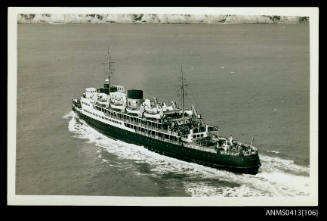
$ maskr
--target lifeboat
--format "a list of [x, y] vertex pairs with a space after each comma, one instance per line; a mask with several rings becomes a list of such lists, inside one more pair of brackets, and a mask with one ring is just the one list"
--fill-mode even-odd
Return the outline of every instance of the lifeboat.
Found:
[[158, 108], [152, 108], [148, 106], [145, 106], [144, 108], [145, 112], [149, 114], [154, 114], [152, 115], [157, 114], [159, 113]]
[[144, 114], [143, 112], [144, 117], [148, 118], [161, 119], [163, 116], [163, 109], [158, 106], [154, 108], [148, 107], [150, 106], [145, 106], [144, 109]]
[[111, 108], [116, 109], [123, 111], [125, 108], [125, 106], [123, 105], [117, 105], [113, 103], [111, 103], [110, 106]]
[[140, 111], [140, 109], [138, 109], [126, 108], [126, 110], [128, 113], [135, 114], [139, 115]]
[[169, 106], [168, 106], [164, 103], [162, 107], [163, 111], [166, 112], [173, 111], [174, 110], [174, 106], [173, 105]]
[[122, 106], [124, 102], [123, 101], [122, 99], [111, 99], [111, 102], [116, 105], [118, 106]]
[[157, 119], [161, 119], [163, 115], [162, 113], [152, 114], [145, 112], [143, 113], [144, 117], [149, 118]]

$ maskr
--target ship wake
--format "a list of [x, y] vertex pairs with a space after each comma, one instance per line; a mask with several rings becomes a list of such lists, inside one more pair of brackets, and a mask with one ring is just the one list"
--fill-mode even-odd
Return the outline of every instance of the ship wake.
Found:
[[148, 150], [144, 147], [127, 143], [109, 138], [89, 126], [74, 113], [71, 112], [62, 117], [65, 119], [69, 119], [68, 128], [74, 137], [85, 140], [85, 142], [94, 143], [95, 146], [102, 149], [97, 151], [103, 163], [107, 163], [110, 166], [115, 166], [110, 163], [101, 152], [102, 150], [121, 159], [131, 160], [136, 164], [143, 164], [145, 163], [149, 165], [150, 171], [136, 171], [141, 175], [149, 175], [156, 179], [175, 179], [174, 182], [181, 182], [183, 185], [187, 194], [194, 197], [213, 196], [238, 197], [267, 196], [275, 197], [276, 196], [310, 196], [310, 183], [309, 168], [304, 166], [296, 165], [293, 161], [275, 157], [260, 155], [262, 166], [257, 175], [241, 174], [237, 174], [230, 172], [202, 166], [194, 163], [190, 163], [161, 155]]

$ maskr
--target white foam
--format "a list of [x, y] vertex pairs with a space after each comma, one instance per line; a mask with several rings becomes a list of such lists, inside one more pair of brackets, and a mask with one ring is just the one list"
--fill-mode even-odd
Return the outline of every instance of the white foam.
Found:
[[196, 197], [202, 197], [217, 196], [221, 195], [222, 192], [221, 189], [206, 185], [207, 184], [203, 182], [195, 183], [186, 183], [185, 181], [184, 185], [186, 190], [191, 196]]
[[76, 114], [72, 111], [66, 114], [61, 118], [65, 119], [68, 119], [74, 117]]
[[108, 160], [104, 159], [102, 159], [102, 162], [106, 163], [109, 162]]
[[292, 173], [292, 172], [296, 174], [301, 173], [309, 175], [310, 168], [308, 167], [302, 166], [295, 164], [293, 160], [289, 160], [283, 159], [276, 157], [272, 157], [260, 154], [260, 159], [262, 163], [262, 169], [263, 171], [272, 172], [276, 170], [276, 169], [283, 170], [287, 170]]
[[[258, 176], [263, 178], [272, 184], [277, 183], [279, 188], [278, 189], [281, 193], [281, 195], [290, 195], [288, 194], [294, 195], [292, 194], [299, 195], [309, 195], [307, 194], [310, 190], [309, 185], [310, 182], [309, 177], [303, 176], [291, 175], [293, 174], [285, 173], [280, 171], [276, 171], [274, 172], [269, 172], [271, 173], [265, 172], [259, 173]], [[293, 194], [289, 192], [287, 192], [291, 190]]]
[[[195, 197], [208, 196], [227, 196], [231, 197], [238, 196], [288, 196], [309, 195], [309, 168], [297, 165], [292, 161], [275, 157], [271, 157], [260, 154], [260, 158], [262, 165], [260, 171], [257, 175], [239, 174], [207, 167], [193, 163], [190, 163], [161, 155], [148, 150], [141, 146], [130, 144], [117, 140], [110, 139], [89, 126], [83, 121], [78, 119], [75, 114], [70, 114], [71, 118], [68, 124], [68, 128], [77, 138], [86, 139], [86, 142], [93, 143], [97, 146], [118, 157], [118, 158], [132, 160], [136, 163], [146, 163], [150, 165], [151, 175], [158, 177], [169, 173], [186, 175], [186, 179], [180, 178], [185, 187], [186, 192]], [[126, 165], [117, 166], [123, 169]], [[101, 152], [98, 153], [102, 159]], [[117, 165], [111, 163], [112, 166]], [[140, 173], [138, 170], [134, 172]]]
[[275, 154], [280, 154], [280, 152], [279, 151], [271, 150], [272, 151], [267, 151]]

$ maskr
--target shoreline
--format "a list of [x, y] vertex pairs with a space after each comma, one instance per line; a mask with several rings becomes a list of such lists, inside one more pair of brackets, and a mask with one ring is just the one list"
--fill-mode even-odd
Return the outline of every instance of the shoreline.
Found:
[[18, 24], [31, 24], [35, 23], [48, 24], [112, 24], [116, 23], [123, 24], [306, 24], [310, 21], [308, 17], [300, 16], [279, 16], [257, 15], [205, 15], [173, 14], [18, 14], [17, 19]]

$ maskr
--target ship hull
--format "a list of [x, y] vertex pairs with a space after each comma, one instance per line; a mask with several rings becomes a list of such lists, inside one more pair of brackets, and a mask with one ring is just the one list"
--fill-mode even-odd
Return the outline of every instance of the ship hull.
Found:
[[150, 150], [156, 152], [160, 154], [179, 159], [189, 162], [193, 162], [201, 165], [232, 171], [237, 173], [241, 173], [256, 174], [260, 166], [260, 161], [258, 155], [244, 156], [219, 155], [214, 153], [202, 151], [185, 147], [149, 137], [139, 134], [135, 133], [116, 127], [104, 123], [88, 116], [73, 107], [73, 111], [77, 113], [80, 119], [82, 119], [87, 122], [90, 126], [94, 128], [100, 132], [112, 138], [120, 140], [137, 145], [141, 145]]

